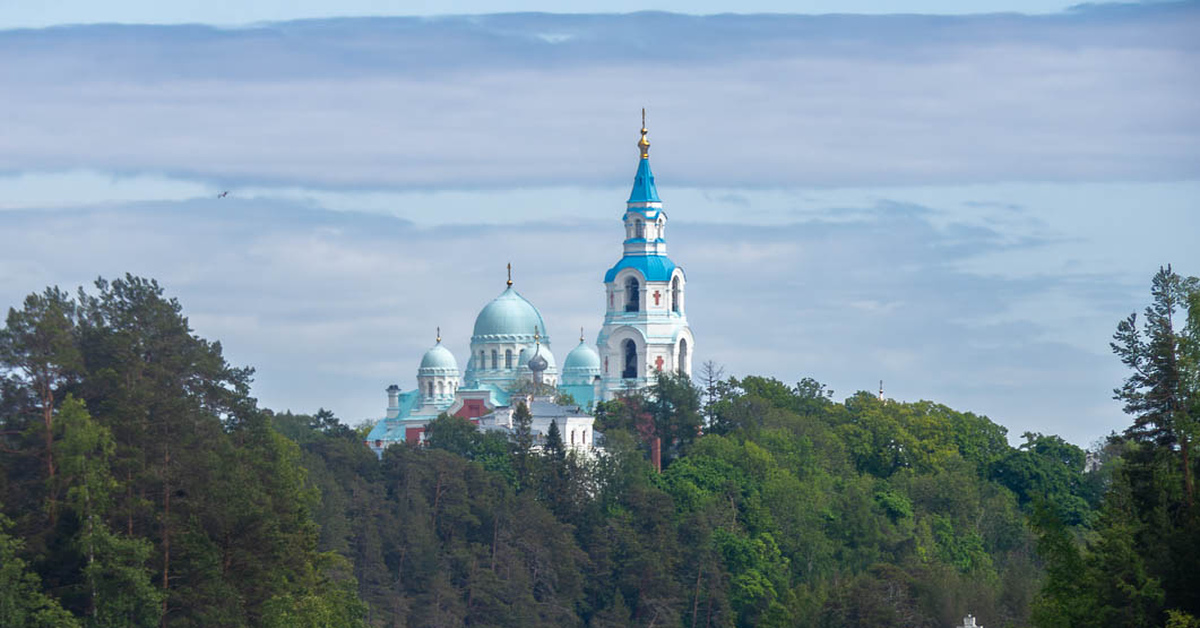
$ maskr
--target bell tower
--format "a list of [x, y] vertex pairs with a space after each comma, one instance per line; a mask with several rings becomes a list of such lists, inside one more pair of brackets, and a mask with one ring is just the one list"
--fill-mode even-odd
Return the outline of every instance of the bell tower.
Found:
[[652, 383], [658, 370], [667, 373], [681, 371], [690, 377], [694, 340], [686, 319], [685, 300], [686, 275], [667, 255], [665, 233], [667, 220], [650, 165], [648, 132], [643, 108], [641, 136], [637, 144], [640, 156], [632, 190], [623, 215], [625, 233], [622, 258], [605, 274], [606, 314], [596, 342], [601, 360], [601, 392], [604, 399], [610, 399], [621, 391], [642, 388]]

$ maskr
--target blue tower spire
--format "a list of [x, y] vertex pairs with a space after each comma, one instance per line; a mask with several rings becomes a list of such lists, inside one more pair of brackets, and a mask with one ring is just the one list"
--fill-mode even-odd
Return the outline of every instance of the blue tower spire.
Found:
[[649, 162], [649, 151], [650, 143], [646, 136], [648, 132], [645, 123], [645, 109], [642, 108], [642, 120], [641, 137], [637, 144], [640, 151], [640, 159], [632, 191], [627, 203], [636, 203], [661, 202], [656, 189], [655, 180]]

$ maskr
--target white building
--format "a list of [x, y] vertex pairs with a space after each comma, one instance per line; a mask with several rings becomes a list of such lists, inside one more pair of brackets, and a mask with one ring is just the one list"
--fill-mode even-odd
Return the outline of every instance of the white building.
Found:
[[[568, 448], [591, 450], [595, 439], [589, 412], [596, 402], [613, 398], [617, 393], [652, 385], [656, 371], [690, 374], [695, 342], [685, 316], [686, 273], [666, 255], [666, 216], [649, 163], [649, 143], [643, 117], [639, 147], [640, 157], [633, 187], [623, 215], [624, 233], [621, 258], [604, 276], [606, 310], [595, 348], [587, 343], [581, 333], [580, 342], [568, 355], [559, 374], [546, 325], [538, 309], [514, 289], [510, 273], [505, 290], [482, 309], [475, 320], [465, 372], [460, 375], [457, 358], [441, 344], [440, 329], [435, 345], [423, 355], [417, 373], [417, 388], [406, 392], [398, 385], [388, 386], [388, 410], [367, 437], [367, 444], [378, 453], [396, 442], [423, 442], [425, 425], [442, 413], [468, 418], [485, 429], [511, 429], [511, 415], [518, 400], [525, 399], [534, 415], [534, 433], [543, 437], [551, 421], [557, 422]], [[529, 397], [525, 392], [535, 377], [562, 395], [570, 395], [575, 404], [556, 405], [551, 396]]]

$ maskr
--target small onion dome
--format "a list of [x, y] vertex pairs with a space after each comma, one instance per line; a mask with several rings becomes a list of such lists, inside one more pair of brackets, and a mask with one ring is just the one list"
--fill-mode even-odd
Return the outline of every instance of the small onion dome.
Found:
[[549, 365], [547, 359], [541, 355], [540, 345], [538, 345], [535, 355], [529, 360], [528, 365], [529, 369], [536, 374], [543, 372], [547, 369]]
[[452, 353], [439, 343], [425, 353], [421, 361], [419, 372], [422, 374], [432, 375], [439, 374], [458, 374], [458, 368], [457, 363]]
[[598, 374], [601, 365], [601, 361], [599, 356], [595, 349], [590, 346], [587, 342], [582, 340], [568, 355], [565, 360], [563, 368], [564, 375], [575, 370], [584, 371], [590, 371], [595, 369]]

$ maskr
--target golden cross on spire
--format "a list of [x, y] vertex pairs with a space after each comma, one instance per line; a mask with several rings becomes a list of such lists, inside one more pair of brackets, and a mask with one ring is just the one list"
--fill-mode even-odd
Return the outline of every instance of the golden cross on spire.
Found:
[[583, 342], [585, 341], [584, 333], [584, 329], [585, 328], [581, 327], [580, 336], [580, 341]]
[[540, 345], [540, 334], [537, 326], [535, 326], [535, 332], [534, 336], [535, 342], [536, 344]]
[[510, 287], [513, 285], [512, 276], [512, 272], [511, 274], [512, 267], [511, 263], [507, 263], [507, 271], [508, 275], [507, 280], [507, 286]]
[[640, 150], [642, 159], [648, 159], [648, 154], [650, 143], [647, 137], [647, 133], [648, 133], [645, 122], [645, 108], [642, 108], [642, 120], [641, 137], [637, 144]]
[[440, 326], [437, 327], [437, 331], [436, 342], [440, 344], [441, 339], [440, 330]]

